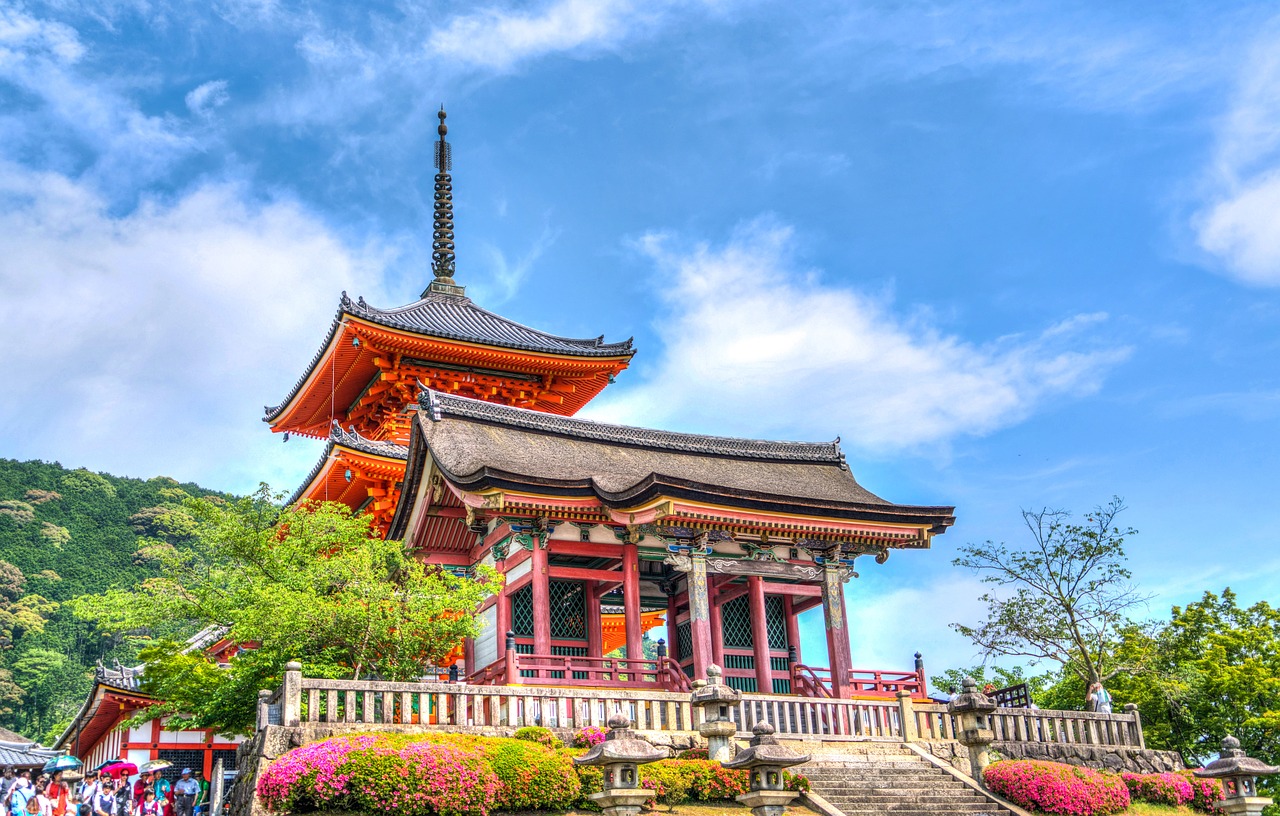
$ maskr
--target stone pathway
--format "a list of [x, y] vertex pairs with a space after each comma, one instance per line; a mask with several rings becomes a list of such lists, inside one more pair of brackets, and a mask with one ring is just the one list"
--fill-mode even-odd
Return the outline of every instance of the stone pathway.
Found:
[[1012, 816], [1012, 811], [991, 801], [959, 780], [915, 754], [899, 749], [901, 753], [882, 750], [818, 756], [797, 771], [808, 777], [814, 791], [848, 816]]

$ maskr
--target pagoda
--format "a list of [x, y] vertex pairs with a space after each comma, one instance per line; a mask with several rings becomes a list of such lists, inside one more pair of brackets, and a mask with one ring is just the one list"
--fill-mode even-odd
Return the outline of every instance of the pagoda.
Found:
[[552, 335], [503, 318], [474, 304], [455, 280], [455, 255], [450, 146], [442, 107], [435, 151], [434, 209], [432, 267], [434, 278], [415, 303], [384, 310], [343, 294], [326, 339], [294, 387], [277, 406], [266, 408], [264, 418], [273, 432], [328, 440], [324, 456], [291, 500], [333, 500], [372, 514], [384, 532], [396, 507], [410, 426], [420, 388], [565, 416], [575, 414], [629, 365], [633, 352], [632, 341], [605, 343], [604, 338], [574, 339]]
[[[588, 421], [573, 415], [629, 365], [633, 344], [556, 337], [476, 307], [455, 279], [450, 148], [442, 108], [435, 152], [436, 175], [432, 268], [435, 278], [414, 304], [384, 311], [343, 295], [328, 337], [293, 390], [264, 417], [274, 432], [328, 439], [325, 452], [292, 501], [335, 500], [372, 517], [380, 531], [426, 562], [465, 576], [482, 564], [504, 575], [504, 585], [475, 612], [484, 625], [450, 660], [468, 683], [686, 690], [714, 664], [723, 668], [724, 682], [741, 692], [847, 698], [927, 694], [922, 661], [906, 672], [854, 669], [849, 640], [859, 632], [845, 611], [844, 588], [860, 556], [883, 563], [893, 550], [925, 549], [954, 523], [954, 507], [894, 504], [859, 484], [836, 442], [782, 442], [690, 434]], [[801, 651], [801, 613], [821, 608], [827, 657], [810, 660]], [[658, 641], [656, 655], [644, 655], [644, 633], [665, 623], [670, 642]]]

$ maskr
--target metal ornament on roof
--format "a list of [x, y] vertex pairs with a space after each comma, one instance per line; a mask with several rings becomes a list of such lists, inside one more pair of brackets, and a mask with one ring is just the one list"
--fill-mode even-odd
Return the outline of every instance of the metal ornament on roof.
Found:
[[432, 255], [432, 270], [437, 282], [454, 285], [455, 254], [451, 174], [451, 146], [444, 140], [448, 130], [445, 121], [447, 115], [442, 104], [438, 116], [440, 123], [438, 127], [439, 140], [435, 145], [435, 164], [437, 171], [434, 182], [434, 209]]

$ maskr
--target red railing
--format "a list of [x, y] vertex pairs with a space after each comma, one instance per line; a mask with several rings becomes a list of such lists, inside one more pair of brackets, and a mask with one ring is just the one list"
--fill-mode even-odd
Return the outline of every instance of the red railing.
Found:
[[600, 658], [577, 656], [519, 654], [507, 651], [506, 656], [470, 675], [467, 681], [474, 685], [500, 685], [505, 684], [544, 685], [571, 687], [597, 687], [655, 689], [679, 692], [692, 691], [690, 681], [678, 664], [666, 657], [654, 659]]
[[[851, 695], [857, 697], [892, 697], [900, 690], [909, 691], [915, 699], [927, 699], [927, 686], [922, 672], [885, 671], [853, 669], [849, 671], [848, 681]], [[793, 664], [792, 669], [792, 692], [806, 697], [829, 698], [835, 697], [832, 686], [830, 669], [823, 667], [812, 667], [802, 664]]]

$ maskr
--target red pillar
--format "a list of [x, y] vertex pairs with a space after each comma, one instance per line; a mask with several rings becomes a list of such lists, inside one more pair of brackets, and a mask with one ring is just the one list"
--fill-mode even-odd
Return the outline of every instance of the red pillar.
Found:
[[540, 656], [551, 655], [551, 645], [548, 553], [535, 538], [531, 561], [532, 577], [533, 645], [533, 653]]
[[496, 652], [500, 657], [504, 652], [507, 633], [511, 630], [511, 604], [508, 590], [505, 586], [498, 594], [496, 601], [497, 611], [497, 641]]
[[587, 581], [584, 589], [587, 617], [588, 657], [602, 658], [602, 629], [599, 588], [599, 584], [594, 581]]
[[684, 658], [679, 649], [678, 624], [677, 620], [678, 614], [678, 595], [673, 591], [668, 597], [668, 606], [666, 620], [668, 656], [673, 662], [678, 664]]
[[832, 559], [828, 559], [824, 566], [823, 583], [823, 606], [828, 645], [833, 693], [836, 697], [846, 699], [852, 696], [852, 689], [849, 679], [849, 673], [852, 667], [848, 624], [845, 608], [843, 587], [838, 568]]
[[758, 693], [767, 694], [772, 693], [772, 674], [768, 636], [765, 596], [762, 577], [757, 576], [748, 576], [748, 593], [752, 632], [755, 667]]
[[[711, 605], [709, 618], [710, 624], [712, 658], [714, 663], [724, 669], [723, 639], [723, 626], [720, 605], [717, 598]], [[718, 591], [713, 583], [711, 589], [712, 596]]]
[[643, 659], [639, 572], [638, 546], [632, 542], [623, 545], [623, 556], [622, 560], [625, 622], [626, 645], [627, 659]]
[[798, 623], [798, 614], [794, 612], [793, 596], [784, 596], [784, 612], [786, 619], [786, 628], [788, 645], [789, 649], [794, 649], [797, 664], [802, 662], [799, 630]]

